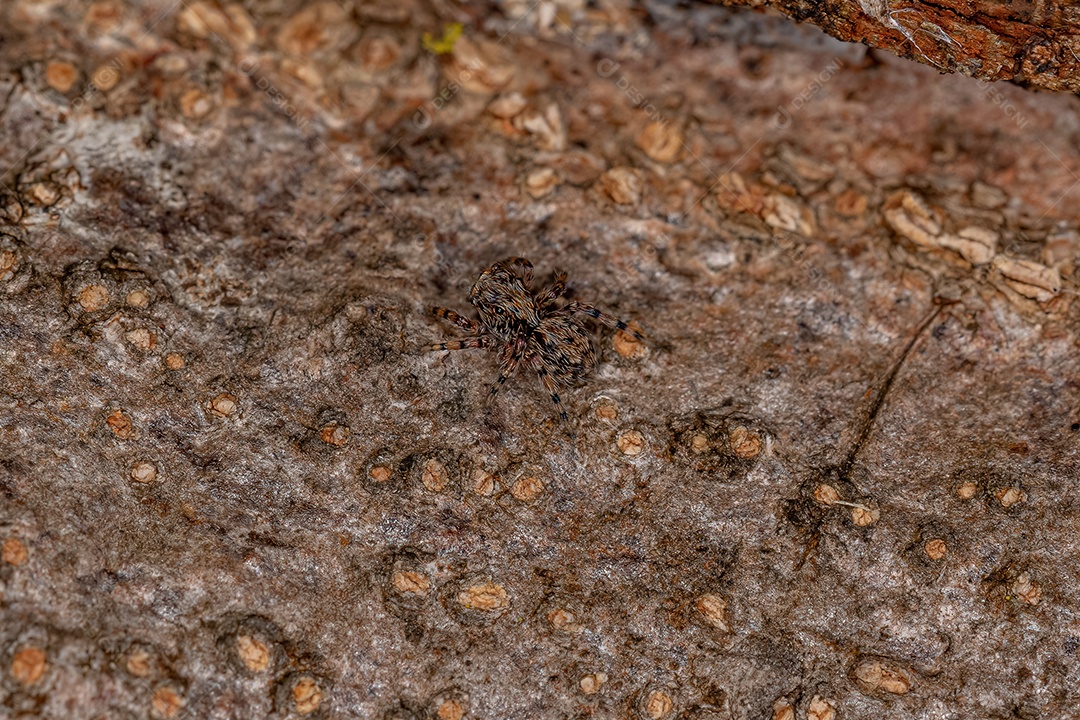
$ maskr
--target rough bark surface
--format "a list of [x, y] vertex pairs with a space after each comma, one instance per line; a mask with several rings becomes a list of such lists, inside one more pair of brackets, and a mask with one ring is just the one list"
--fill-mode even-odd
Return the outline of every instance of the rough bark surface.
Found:
[[1009, 80], [1041, 89], [1074, 93], [1080, 91], [1080, 4], [1050, 0], [1024, 0], [1020, 2], [1003, 2], [995, 0], [940, 0], [936, 2], [878, 0], [721, 0], [724, 5], [772, 8], [795, 19], [812, 23], [839, 40], [858, 42], [928, 64], [944, 72], [953, 72], [988, 81]]
[[[66, 718], [775, 718], [1076, 717], [1080, 699], [1080, 544], [1077, 539], [1080, 400], [1076, 290], [1078, 99], [983, 84], [846, 45], [781, 18], [711, 6], [379, 3], [16, 2], [0, 4], [0, 717]], [[640, 324], [648, 344], [595, 327], [600, 368], [579, 388], [562, 393], [571, 421], [562, 425], [533, 373], [519, 373], [486, 408], [499, 357], [477, 349], [433, 354], [426, 345], [465, 333], [429, 315], [431, 304], [467, 311], [469, 286], [484, 267], [511, 254], [532, 259], [541, 284], [560, 266], [570, 272], [570, 295]]]

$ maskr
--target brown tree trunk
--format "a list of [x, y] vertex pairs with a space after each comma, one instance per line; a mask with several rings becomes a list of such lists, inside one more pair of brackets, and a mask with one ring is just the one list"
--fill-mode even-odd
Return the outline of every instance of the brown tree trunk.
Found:
[[771, 8], [797, 20], [814, 24], [840, 40], [858, 42], [927, 64], [944, 72], [953, 72], [988, 81], [1009, 80], [1044, 90], [1074, 92], [1080, 91], [1080, 5], [1050, 0], [1015, 2], [997, 2], [989, 0], [943, 0], [933, 3], [914, 0], [724, 0], [723, 5]]
[[[758, 720], [959, 717], [1071, 718], [1080, 704], [1080, 542], [1077, 531], [1080, 448], [1080, 225], [1077, 97], [973, 81], [835, 40], [783, 17], [703, 4], [326, 2], [53, 2], [8, 0], [0, 14], [0, 718], [236, 718], [613, 718]], [[1022, 19], [931, 6], [874, 17], [851, 5], [776, 4], [831, 31], [977, 75], [1068, 87], [1064, 8]], [[469, 291], [484, 269], [516, 255], [533, 261], [537, 294], [568, 272], [567, 297], [542, 306], [544, 329], [525, 339], [531, 302], [504, 269], [527, 275], [524, 261], [494, 268], [502, 298]], [[519, 367], [490, 403], [491, 388], [522, 345], [544, 356], [542, 367]], [[644, 343], [580, 304], [588, 303], [645, 331]], [[1061, 62], [1024, 75], [1041, 46]], [[591, 337], [599, 364], [584, 371]]]

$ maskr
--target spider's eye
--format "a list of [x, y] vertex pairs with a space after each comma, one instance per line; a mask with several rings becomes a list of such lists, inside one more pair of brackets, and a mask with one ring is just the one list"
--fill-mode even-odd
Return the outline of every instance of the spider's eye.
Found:
[[502, 308], [497, 306], [494, 308], [494, 312], [498, 315], [502, 315], [504, 312]]

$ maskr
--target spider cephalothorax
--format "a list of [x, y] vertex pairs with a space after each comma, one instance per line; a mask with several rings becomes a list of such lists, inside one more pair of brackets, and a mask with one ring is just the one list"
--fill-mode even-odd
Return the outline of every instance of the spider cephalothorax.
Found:
[[597, 362], [590, 335], [576, 314], [588, 315], [607, 325], [631, 334], [640, 340], [645, 338], [621, 320], [584, 303], [574, 301], [558, 308], [557, 302], [566, 290], [566, 272], [556, 272], [553, 284], [537, 295], [529, 287], [533, 278], [533, 267], [529, 260], [512, 256], [485, 269], [471, 289], [469, 297], [480, 318], [479, 323], [446, 308], [433, 307], [433, 315], [447, 320], [470, 332], [467, 338], [432, 345], [430, 350], [455, 350], [469, 348], [485, 348], [499, 352], [501, 373], [488, 395], [489, 402], [494, 398], [502, 384], [521, 367], [533, 369], [556, 405], [562, 420], [568, 419], [557, 391], [587, 377]]

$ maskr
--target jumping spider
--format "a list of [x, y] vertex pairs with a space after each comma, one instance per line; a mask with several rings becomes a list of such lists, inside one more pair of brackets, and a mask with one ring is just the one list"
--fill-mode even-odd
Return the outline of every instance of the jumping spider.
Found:
[[585, 378], [596, 365], [596, 355], [587, 329], [575, 315], [581, 313], [645, 341], [644, 336], [621, 320], [582, 302], [572, 302], [557, 308], [556, 303], [566, 290], [566, 272], [557, 271], [552, 285], [537, 295], [529, 287], [533, 278], [533, 264], [524, 258], [510, 257], [484, 270], [471, 289], [469, 298], [479, 315], [479, 323], [446, 308], [432, 307], [432, 313], [471, 333], [470, 337], [431, 345], [431, 351], [483, 348], [499, 352], [501, 372], [485, 400], [489, 405], [503, 384], [521, 367], [534, 369], [554, 403], [563, 422], [568, 419], [557, 390], [573, 385]]

